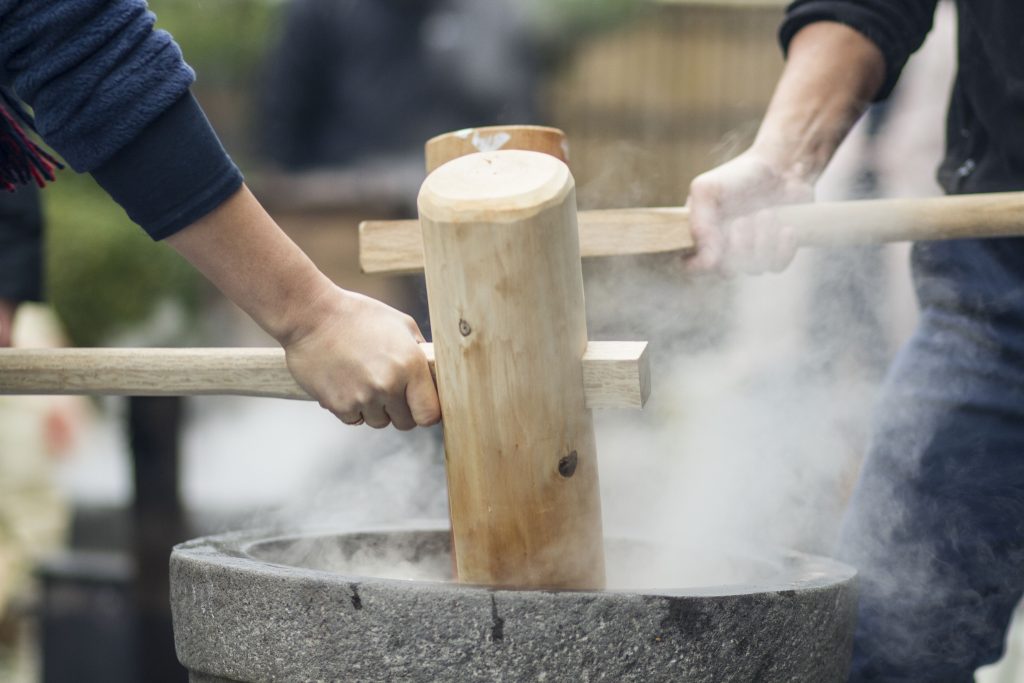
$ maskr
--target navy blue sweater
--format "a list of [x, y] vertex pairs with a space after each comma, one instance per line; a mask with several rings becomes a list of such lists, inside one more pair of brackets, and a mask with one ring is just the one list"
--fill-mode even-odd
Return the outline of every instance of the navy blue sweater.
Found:
[[243, 179], [188, 90], [195, 77], [169, 33], [153, 29], [155, 18], [143, 0], [0, 0], [0, 80], [33, 108], [39, 135], [77, 171], [91, 173], [110, 195], [156, 240], [170, 235], [214, 209], [238, 189]]

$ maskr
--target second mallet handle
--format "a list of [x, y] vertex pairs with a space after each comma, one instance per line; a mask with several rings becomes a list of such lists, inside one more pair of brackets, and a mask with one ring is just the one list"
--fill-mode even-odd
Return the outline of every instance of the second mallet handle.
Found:
[[910, 199], [883, 199], [797, 205], [774, 210], [779, 220], [793, 226], [799, 246], [833, 246], [878, 244], [891, 242], [1003, 237], [1024, 235], [1024, 192], [1011, 192]]
[[[833, 246], [878, 244], [891, 242], [1017, 236], [1024, 235], [1024, 192], [1012, 192], [911, 199], [891, 199], [827, 202], [781, 207], [773, 210], [776, 218], [794, 228], [798, 246]], [[586, 210], [579, 213], [580, 249], [582, 258], [594, 257], [692, 251], [694, 243], [690, 230], [688, 210], [684, 207]], [[422, 238], [417, 221], [380, 222], [368, 221], [360, 225], [360, 260], [366, 273], [396, 273], [423, 270]]]

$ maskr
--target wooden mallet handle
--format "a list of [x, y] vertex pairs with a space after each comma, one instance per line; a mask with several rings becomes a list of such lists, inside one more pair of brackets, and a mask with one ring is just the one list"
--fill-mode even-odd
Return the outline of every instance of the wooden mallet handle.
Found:
[[[283, 350], [279, 348], [85, 348], [81, 349], [0, 349], [0, 395], [50, 395], [69, 394], [158, 396], [181, 395], [241, 395], [308, 400], [312, 399], [294, 380], [287, 367]], [[650, 378], [646, 342], [590, 342], [583, 357], [584, 391], [588, 407], [642, 407], [650, 394]], [[433, 345], [421, 344], [433, 371], [434, 356]]]
[[775, 219], [794, 227], [797, 243], [802, 246], [832, 246], [877, 244], [906, 241], [924, 241], [969, 238], [988, 238], [1024, 235], [1024, 191], [925, 198], [867, 200], [797, 205], [774, 209]]
[[[877, 244], [893, 242], [1024, 236], [1024, 192], [1012, 192], [913, 199], [883, 199], [797, 205], [778, 208], [768, 212], [774, 220], [793, 227], [798, 246], [838, 246]], [[689, 211], [684, 207], [584, 211], [579, 213], [580, 248], [582, 258], [594, 257], [693, 251], [694, 244], [689, 225]], [[360, 227], [360, 263], [366, 273], [389, 273], [418, 272], [423, 268], [422, 239], [417, 221], [380, 222], [367, 220]]]

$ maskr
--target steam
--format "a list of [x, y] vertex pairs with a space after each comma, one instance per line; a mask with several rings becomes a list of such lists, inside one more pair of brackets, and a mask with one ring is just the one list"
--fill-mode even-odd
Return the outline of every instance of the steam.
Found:
[[[825, 276], [843, 292], [865, 284], [865, 258], [881, 264], [866, 291], [883, 286], [879, 280], [906, 278], [904, 254], [830, 254], [804, 252], [783, 275], [756, 277], [693, 276], [683, 272], [678, 256], [659, 256], [595, 260], [584, 265], [590, 337], [594, 340], [646, 339], [651, 343], [653, 394], [645, 412], [600, 410], [594, 415], [605, 528], [609, 539], [639, 539], [662, 550], [640, 561], [608, 545], [609, 587], [682, 587], [743, 582], [750, 566], [728, 558], [758, 557], [777, 564], [786, 548], [831, 555], [845, 504], [858, 472], [884, 362], [900, 342], [884, 321], [905, 318], [907, 313], [887, 313], [879, 302], [882, 326], [866, 324], [857, 306], [811, 306]], [[304, 493], [280, 509], [253, 520], [252, 526], [349, 530], [446, 516], [445, 484], [439, 432], [419, 430], [406, 434], [358, 429], [348, 448], [324, 449], [319, 466], [300, 489]], [[419, 570], [392, 556], [376, 564], [364, 562], [361, 569], [414, 578]], [[623, 168], [644, 168], [651, 152], [622, 144], [616, 150]], [[612, 181], [599, 176], [578, 187], [581, 199], [598, 196]], [[635, 181], [637, 196], [624, 198], [623, 205], [645, 204], [644, 182]], [[310, 553], [305, 547], [293, 561], [299, 562]]]
[[[805, 252], [783, 275], [730, 278], [686, 275], [672, 256], [624, 258], [588, 262], [584, 267], [590, 336], [594, 340], [650, 340], [654, 393], [644, 412], [598, 411], [595, 420], [605, 530], [609, 538], [643, 539], [662, 551], [639, 562], [619, 545], [609, 544], [610, 586], [684, 586], [743, 581], [742, 564], [731, 564], [722, 558], [753, 556], [776, 562], [785, 548], [832, 555], [842, 514], [860, 469], [884, 366], [911, 328], [914, 316], [903, 246], [877, 251]], [[254, 521], [253, 525], [344, 530], [447, 516], [440, 438], [432, 432], [381, 435], [362, 428], [350, 449], [325, 455], [303, 490], [310, 493]], [[579, 166], [599, 170], [591, 177], [576, 177], [580, 208], [681, 204], [686, 196], [682, 185], [669, 197], [652, 194], [670, 172], [656, 146], [617, 141], [601, 149], [575, 147]], [[819, 186], [819, 196], [828, 200], [849, 196], [857, 184], [857, 160], [866, 148], [856, 132]], [[745, 149], [757, 127], [753, 121], [726, 135], [709, 151], [708, 168]], [[887, 178], [930, 177], [938, 155], [941, 115], [933, 123], [936, 134], [915, 168]], [[386, 556], [377, 564], [362, 562], [363, 569], [413, 577], [418, 570], [399, 557]], [[888, 295], [856, 305], [836, 305], [843, 295], [883, 290]], [[895, 182], [899, 195], [930, 191]], [[814, 298], [829, 283], [835, 297]], [[920, 129], [896, 120], [893, 130]], [[897, 161], [906, 170], [908, 153]], [[339, 558], [319, 560], [326, 567]], [[883, 173], [893, 161], [882, 159]], [[934, 84], [934, 73], [921, 81]]]
[[[654, 387], [645, 415], [599, 413], [595, 419], [607, 532], [655, 540], [666, 550], [651, 572], [679, 571], [680, 578], [696, 566], [735, 553], [753, 553], [772, 558], [783, 547], [829, 555], [864, 446], [871, 407], [877, 391], [878, 373], [848, 358], [835, 377], [809, 371], [803, 361], [806, 354], [806, 298], [794, 295], [803, 289], [797, 285], [814, 271], [805, 257], [791, 274], [754, 280], [692, 282], [682, 287], [670, 277], [661, 291], [652, 286], [650, 271], [642, 279], [647, 295], [633, 301], [651, 301], [651, 309], [636, 316], [661, 320], [652, 351]], [[841, 359], [857, 333], [842, 320], [822, 321], [837, 335], [817, 340], [819, 355]], [[659, 302], [681, 301], [678, 314]], [[865, 344], [878, 345], [878, 339], [862, 339]]]

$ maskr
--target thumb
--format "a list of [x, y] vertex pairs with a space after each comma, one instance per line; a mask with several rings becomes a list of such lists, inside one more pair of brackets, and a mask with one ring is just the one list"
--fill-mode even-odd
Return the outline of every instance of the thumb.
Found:
[[419, 363], [406, 387], [406, 400], [413, 418], [418, 426], [428, 426], [438, 423], [441, 418], [441, 412], [439, 400], [435, 384], [425, 355], [423, 361]]

